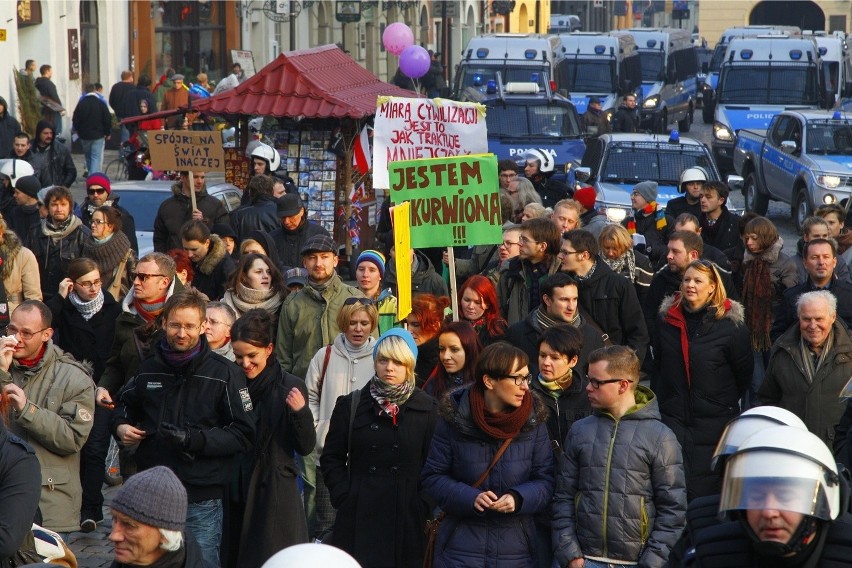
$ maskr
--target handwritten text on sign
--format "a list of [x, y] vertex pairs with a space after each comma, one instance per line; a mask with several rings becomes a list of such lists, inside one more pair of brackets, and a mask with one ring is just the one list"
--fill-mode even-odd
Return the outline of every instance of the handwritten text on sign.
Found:
[[501, 227], [502, 223], [496, 158], [491, 154], [419, 160], [399, 161], [389, 164], [390, 198], [393, 204], [410, 201], [411, 244], [414, 248], [486, 244], [499, 243], [502, 237]]
[[445, 157], [476, 154], [487, 152], [487, 136], [484, 106], [474, 103], [463, 103], [441, 99], [437, 100], [391, 97], [379, 97], [374, 133], [373, 171], [375, 188], [389, 188], [387, 169], [389, 164], [394, 161]]
[[198, 171], [223, 171], [225, 167], [224, 153], [222, 142], [221, 133], [217, 131], [202, 132], [184, 131], [157, 131], [149, 133], [150, 150], [152, 167], [159, 170]]

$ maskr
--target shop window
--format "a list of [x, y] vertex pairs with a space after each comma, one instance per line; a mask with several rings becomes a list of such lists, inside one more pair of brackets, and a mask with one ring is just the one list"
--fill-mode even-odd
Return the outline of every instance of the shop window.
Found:
[[99, 60], [98, 21], [98, 15], [97, 4], [95, 0], [81, 0], [80, 5], [80, 62], [82, 85], [97, 82], [101, 82]]
[[157, 66], [155, 74], [163, 73], [168, 68], [185, 75], [189, 81], [194, 81], [195, 75], [200, 72], [207, 73], [211, 80], [217, 81], [228, 74], [225, 45], [225, 20], [224, 11], [227, 6], [225, 2], [176, 1], [167, 1], [152, 2], [152, 18], [155, 30], [155, 49], [157, 56]]

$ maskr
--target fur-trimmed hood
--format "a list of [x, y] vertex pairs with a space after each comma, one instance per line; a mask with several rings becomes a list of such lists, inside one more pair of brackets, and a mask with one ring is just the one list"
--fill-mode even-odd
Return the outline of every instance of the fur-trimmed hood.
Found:
[[[466, 435], [478, 438], [491, 439], [488, 435], [481, 431], [475, 424], [471, 414], [469, 396], [471, 385], [467, 385], [448, 392], [442, 398], [439, 403], [438, 411], [441, 416], [458, 431]], [[546, 424], [548, 415], [548, 408], [535, 391], [529, 390], [533, 400], [533, 410], [527, 422], [521, 429], [521, 433], [528, 432], [542, 423]]]
[[[744, 324], [744, 315], [745, 317], [744, 307], [741, 303], [729, 298], [727, 301], [728, 308], [723, 318], [719, 319], [730, 319], [735, 325], [740, 325]], [[679, 293], [665, 297], [662, 302], [659, 309], [659, 314], [664, 317], [669, 311], [678, 297]], [[709, 309], [707, 317], [712, 317]]]
[[[190, 197], [184, 194], [182, 181], [178, 180], [178, 181], [170, 187], [174, 197], [183, 198], [190, 201]], [[196, 197], [200, 198], [208, 195], [206, 184], [203, 185], [201, 190], [196, 193]]]
[[228, 254], [226, 246], [219, 236], [211, 234], [210, 239], [211, 243], [207, 255], [199, 262], [194, 266], [207, 276], [211, 275], [218, 265], [224, 258]]
[[0, 267], [0, 279], [4, 280], [10, 276], [13, 266], [15, 260], [22, 247], [22, 243], [16, 234], [10, 230], [3, 233], [4, 240], [0, 248], [0, 255], [4, 261]]

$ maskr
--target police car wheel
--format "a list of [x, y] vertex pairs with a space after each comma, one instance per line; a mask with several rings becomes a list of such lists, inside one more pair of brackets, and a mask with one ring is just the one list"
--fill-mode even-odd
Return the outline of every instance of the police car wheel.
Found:
[[711, 104], [705, 103], [702, 109], [702, 119], [705, 124], [712, 124], [714, 120], [714, 106]]
[[803, 188], [798, 191], [794, 213], [794, 221], [797, 232], [801, 233], [803, 230], [803, 226], [805, 219], [812, 215], [813, 211], [806, 189]]
[[750, 173], [746, 179], [744, 189], [744, 198], [746, 211], [755, 213], [762, 216], [767, 213], [769, 203], [769, 199], [767, 195], [763, 194], [759, 191], [754, 173]]
[[694, 110], [690, 107], [687, 114], [683, 120], [678, 121], [678, 128], [680, 133], [689, 133], [692, 122], [693, 122]]

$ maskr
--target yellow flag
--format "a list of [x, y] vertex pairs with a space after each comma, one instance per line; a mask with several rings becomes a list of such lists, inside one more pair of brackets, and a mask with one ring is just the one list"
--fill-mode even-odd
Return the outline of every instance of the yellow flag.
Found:
[[396, 262], [398, 296], [397, 301], [398, 311], [397, 318], [400, 322], [411, 312], [412, 298], [411, 270], [412, 266], [411, 258], [410, 201], [392, 207], [395, 244], [395, 264]]

